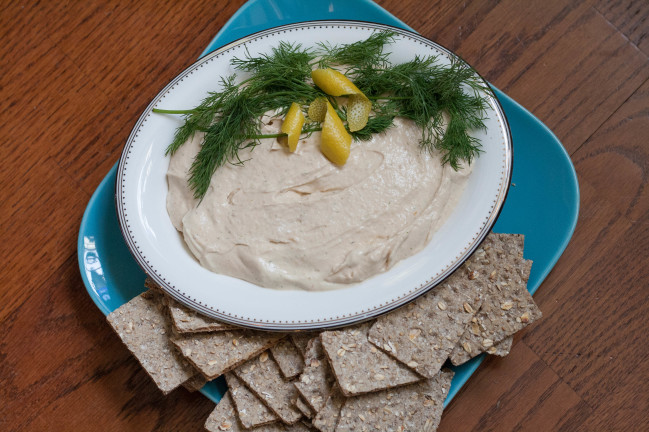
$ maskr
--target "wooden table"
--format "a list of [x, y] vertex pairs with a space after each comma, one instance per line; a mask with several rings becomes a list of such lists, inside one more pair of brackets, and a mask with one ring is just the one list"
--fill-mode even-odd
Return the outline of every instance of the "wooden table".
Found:
[[[1, 1], [0, 87], [2, 104], [0, 178], [2, 240], [0, 250], [0, 430], [39, 430], [182, 431], [199, 430], [214, 404], [201, 395], [179, 390], [164, 398], [105, 322], [104, 317], [86, 294], [77, 268], [76, 243], [81, 216], [94, 189], [119, 157], [123, 145], [140, 112], [167, 82], [192, 62], [243, 1], [68, 1]], [[649, 3], [644, 0], [450, 1], [380, 0], [381, 5], [424, 35], [459, 53], [493, 83], [535, 114], [557, 134], [575, 163], [581, 190], [581, 209], [577, 229], [568, 248], [535, 297], [545, 317], [517, 336], [509, 357], [487, 359], [445, 412], [440, 431], [493, 430], [649, 430], [649, 218]]]

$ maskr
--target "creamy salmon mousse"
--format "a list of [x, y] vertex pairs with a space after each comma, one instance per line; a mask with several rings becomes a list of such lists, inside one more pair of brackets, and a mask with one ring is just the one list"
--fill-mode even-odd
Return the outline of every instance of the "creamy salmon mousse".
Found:
[[[420, 147], [421, 130], [411, 121], [397, 118], [393, 127], [366, 142], [353, 141], [346, 165], [337, 166], [324, 157], [320, 148], [320, 132], [301, 139], [294, 154], [275, 139], [266, 139], [257, 147], [238, 152], [243, 165], [226, 164], [215, 171], [208, 191], [200, 203], [188, 188], [189, 171], [203, 137], [198, 133], [171, 157], [167, 175], [169, 186], [167, 209], [172, 221], [201, 265], [214, 272], [242, 279], [266, 288], [283, 289], [326, 290], [344, 288], [392, 268], [397, 263], [423, 249], [454, 208], [466, 185], [471, 167], [456, 171]], [[283, 121], [279, 119], [265, 119], [262, 134], [279, 133]]]

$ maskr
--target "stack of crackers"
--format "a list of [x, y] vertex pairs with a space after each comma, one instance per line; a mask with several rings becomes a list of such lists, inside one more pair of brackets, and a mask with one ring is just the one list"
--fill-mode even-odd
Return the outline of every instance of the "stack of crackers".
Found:
[[501, 356], [509, 354], [513, 334], [540, 317], [541, 313], [526, 288], [532, 262], [523, 258], [523, 236], [492, 233], [465, 263], [444, 282], [406, 306], [371, 321], [335, 330], [287, 334], [238, 328], [197, 314], [164, 295], [152, 281], [146, 280], [147, 291], [108, 315], [108, 321], [161, 390], [166, 393], [180, 386], [195, 390], [216, 377], [224, 374], [229, 389], [204, 424], [208, 431], [434, 431], [438, 426], [453, 374], [444, 364], [459, 365], [484, 352]]

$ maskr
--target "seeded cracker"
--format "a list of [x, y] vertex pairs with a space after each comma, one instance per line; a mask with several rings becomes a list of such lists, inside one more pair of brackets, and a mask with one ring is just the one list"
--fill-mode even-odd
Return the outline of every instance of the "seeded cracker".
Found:
[[291, 333], [289, 336], [296, 347], [303, 356], [305, 356], [307, 351], [309, 341], [315, 337], [318, 336], [318, 332], [299, 332], [297, 333]]
[[290, 379], [300, 374], [304, 367], [304, 359], [289, 337], [278, 342], [277, 344], [270, 348], [271, 353], [274, 359], [277, 363], [283, 375], [286, 379]]
[[368, 332], [373, 323], [370, 322], [348, 327], [339, 330], [322, 332], [320, 336], [324, 350], [342, 392], [347, 396], [351, 396], [417, 382], [422, 378], [408, 368], [377, 348], [368, 341]]
[[233, 326], [226, 324], [205, 316], [201, 315], [179, 303], [168, 296], [168, 302], [170, 314], [175, 328], [178, 333], [214, 332], [218, 331], [222, 331], [235, 328]]
[[346, 398], [337, 386], [334, 386], [323, 408], [317, 414], [313, 422], [313, 426], [321, 432], [334, 432], [339, 419], [340, 413], [343, 405], [344, 405]]
[[392, 431], [427, 432], [434, 431], [438, 427], [443, 409], [443, 404], [448, 392], [453, 374], [450, 370], [444, 369], [431, 378], [416, 384], [359, 396], [347, 399], [341, 411], [335, 432]]
[[304, 401], [302, 397], [297, 397], [297, 398], [294, 403], [295, 407], [307, 418], [311, 419], [312, 418], [314, 414], [310, 407]]
[[309, 343], [305, 358], [305, 368], [298, 381], [294, 383], [296, 388], [305, 401], [312, 409], [316, 413], [322, 409], [330, 392], [335, 379], [325, 357], [319, 337], [314, 337]]
[[184, 388], [191, 392], [199, 391], [208, 381], [201, 373], [196, 373], [193, 377], [186, 381], [183, 385]]
[[213, 379], [234, 368], [265, 350], [277, 342], [284, 335], [250, 330], [238, 330], [236, 331], [226, 331], [211, 333], [176, 334], [171, 337], [172, 341], [186, 358], [209, 379]]
[[531, 269], [532, 262], [523, 260], [522, 255], [522, 246], [514, 248], [512, 244], [505, 244], [498, 241], [484, 246], [484, 260], [499, 261], [498, 269], [486, 276], [489, 285], [488, 292], [481, 308], [450, 355], [451, 362], [456, 365], [461, 364], [482, 352], [491, 352], [496, 353], [498, 349], [493, 349], [499, 342], [510, 336], [541, 317], [541, 313], [527, 290], [527, 283]]
[[504, 357], [510, 353], [513, 342], [513, 336], [510, 336], [497, 343], [493, 347], [489, 348], [487, 352], [490, 354], [499, 356]]
[[165, 294], [164, 298], [165, 305], [167, 306], [176, 332], [181, 333], [205, 332], [210, 331], [220, 331], [234, 328], [234, 326], [229, 325], [199, 314], [176, 301], [172, 298], [164, 293], [161, 287], [152, 279], [147, 277], [145, 281], [145, 287], [156, 290], [161, 293]]
[[278, 417], [258, 398], [249, 390], [244, 386], [234, 374], [230, 372], [225, 375], [231, 397], [235, 405], [239, 420], [242, 426], [247, 429], [279, 421]]
[[285, 423], [290, 424], [296, 423], [303, 415], [294, 407], [292, 402], [298, 397], [297, 391], [293, 384], [284, 380], [281, 374], [279, 367], [273, 359], [267, 356], [267, 352], [247, 362], [233, 370], [237, 377], [259, 398]]
[[[496, 263], [478, 264], [475, 253], [445, 281], [412, 303], [379, 318], [369, 332], [369, 340], [378, 347], [424, 376], [429, 378], [435, 376], [464, 332], [467, 324], [481, 306], [484, 283], [481, 278], [475, 276], [480, 273], [490, 274], [495, 268]], [[490, 234], [487, 238], [494, 236]]]
[[[210, 432], [246, 432], [247, 430], [238, 422], [234, 405], [229, 392], [226, 393], [207, 419], [205, 425], [206, 430]], [[249, 431], [258, 432], [285, 432], [286, 430], [283, 425], [279, 423], [275, 423], [258, 427]]]
[[133, 299], [108, 315], [107, 320], [131, 352], [137, 359], [163, 393], [167, 394], [196, 374], [196, 370], [179, 354], [169, 339], [172, 327], [162, 304], [162, 295], [150, 290]]

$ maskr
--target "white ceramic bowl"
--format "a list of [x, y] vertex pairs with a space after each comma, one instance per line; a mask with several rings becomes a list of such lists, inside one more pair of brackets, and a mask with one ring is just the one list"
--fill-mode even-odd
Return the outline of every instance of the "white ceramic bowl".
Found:
[[486, 129], [475, 134], [480, 139], [483, 152], [476, 160], [468, 185], [452, 215], [421, 252], [397, 264], [389, 271], [344, 289], [323, 292], [281, 291], [260, 287], [242, 280], [214, 273], [202, 267], [186, 248], [183, 240], [170, 221], [166, 209], [168, 159], [164, 153], [182, 119], [178, 116], [152, 114], [152, 108], [191, 108], [199, 104], [209, 91], [218, 90], [218, 78], [234, 73], [229, 61], [234, 57], [244, 57], [246, 48], [252, 55], [268, 52], [282, 41], [298, 43], [308, 47], [322, 41], [339, 44], [363, 40], [377, 30], [389, 29], [397, 33], [397, 40], [389, 49], [391, 62], [395, 64], [411, 60], [415, 56], [437, 55], [440, 62], [449, 62], [454, 53], [414, 33], [380, 24], [345, 21], [319, 21], [288, 25], [254, 34], [226, 46], [201, 59], [179, 75], [160, 92], [143, 113], [133, 130], [124, 148], [118, 169], [116, 185], [116, 201], [120, 226], [127, 244], [139, 264], [172, 297], [203, 314], [238, 325], [271, 330], [290, 330], [337, 327], [368, 319], [398, 307], [418, 297], [443, 280], [465, 261], [491, 229], [504, 202], [510, 181], [512, 165], [512, 142], [507, 121], [497, 100], [491, 96]]

